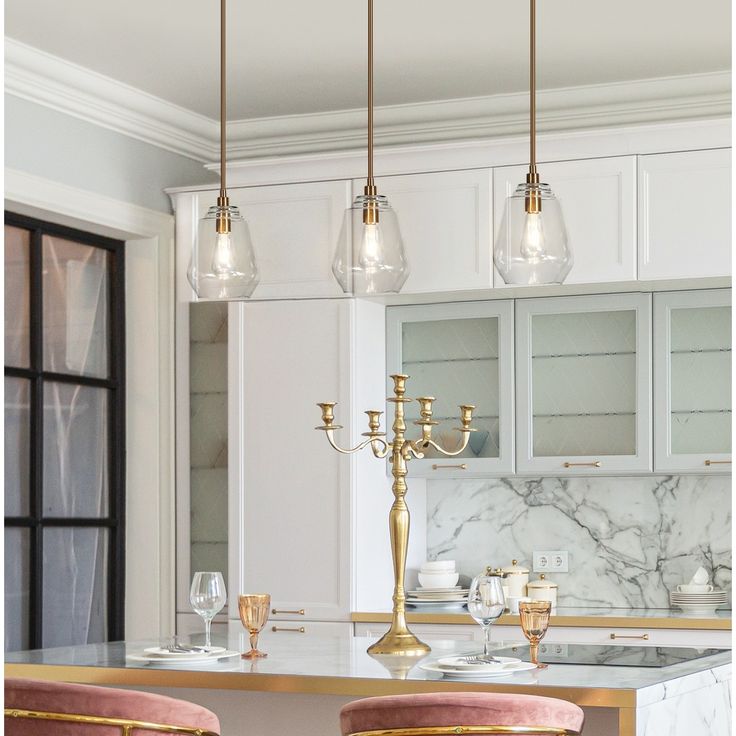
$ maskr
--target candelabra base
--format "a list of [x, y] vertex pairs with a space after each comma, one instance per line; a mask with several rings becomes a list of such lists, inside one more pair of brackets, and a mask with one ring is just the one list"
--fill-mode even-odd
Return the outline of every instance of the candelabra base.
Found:
[[430, 647], [421, 641], [407, 629], [395, 629], [392, 627], [383, 637], [373, 644], [367, 650], [368, 654], [373, 655], [388, 655], [410, 657], [420, 657], [424, 656], [431, 651]]

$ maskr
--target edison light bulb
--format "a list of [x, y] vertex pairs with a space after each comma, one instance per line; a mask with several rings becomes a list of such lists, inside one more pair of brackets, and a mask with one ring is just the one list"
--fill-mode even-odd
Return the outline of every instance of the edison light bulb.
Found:
[[235, 263], [236, 259], [232, 241], [231, 233], [217, 233], [212, 263], [212, 272], [219, 278], [227, 278], [232, 276], [236, 271]]
[[358, 259], [360, 266], [366, 269], [374, 269], [379, 266], [385, 260], [383, 236], [381, 229], [378, 224], [363, 224], [363, 230], [362, 237], [358, 254]]
[[530, 263], [535, 263], [540, 261], [544, 255], [545, 249], [545, 237], [541, 213], [526, 213], [522, 233], [520, 248], [522, 257]]

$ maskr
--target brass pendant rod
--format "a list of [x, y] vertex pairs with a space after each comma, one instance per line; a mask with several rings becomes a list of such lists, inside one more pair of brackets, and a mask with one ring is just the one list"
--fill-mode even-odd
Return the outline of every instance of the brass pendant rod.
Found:
[[220, 189], [221, 196], [226, 196], [226, 82], [226, 0], [221, 0], [220, 47], [220, 152], [221, 184]]
[[530, 172], [534, 173], [536, 170], [536, 0], [530, 0]]
[[368, 183], [369, 186], [374, 186], [373, 161], [373, 108], [374, 104], [373, 59], [373, 0], [368, 0], [368, 95]]

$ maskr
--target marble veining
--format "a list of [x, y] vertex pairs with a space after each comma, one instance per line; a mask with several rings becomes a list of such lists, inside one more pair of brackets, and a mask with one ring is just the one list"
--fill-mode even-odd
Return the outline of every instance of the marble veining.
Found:
[[489, 564], [496, 566], [508, 565], [513, 557], [531, 567], [533, 550], [568, 550], [570, 571], [553, 576], [559, 587], [560, 606], [594, 606], [667, 608], [669, 591], [692, 575], [700, 564], [708, 570], [716, 586], [731, 590], [731, 479], [727, 476], [649, 476], [639, 477], [448, 480], [427, 482], [427, 555], [429, 559], [455, 559], [461, 572], [472, 577]]

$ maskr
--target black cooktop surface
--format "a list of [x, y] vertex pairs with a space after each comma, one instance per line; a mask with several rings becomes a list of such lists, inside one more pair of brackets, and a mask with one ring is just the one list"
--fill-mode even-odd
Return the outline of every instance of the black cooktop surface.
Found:
[[[610, 646], [575, 644], [556, 644], [541, 642], [538, 660], [544, 663], [644, 667], [660, 668], [717, 654], [727, 650], [713, 648], [701, 649], [678, 647], [631, 646], [614, 645]], [[500, 656], [513, 656], [529, 659], [529, 646], [517, 646], [493, 652]]]

